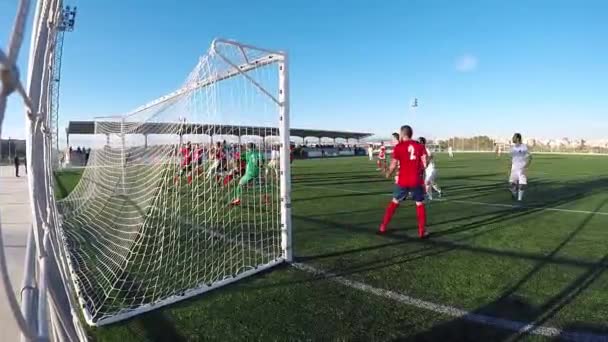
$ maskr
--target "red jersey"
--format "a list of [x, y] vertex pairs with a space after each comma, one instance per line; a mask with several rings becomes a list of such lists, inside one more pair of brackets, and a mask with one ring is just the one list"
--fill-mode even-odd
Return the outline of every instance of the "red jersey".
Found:
[[221, 160], [225, 159], [225, 154], [223, 149], [221, 148], [216, 148], [215, 153], [215, 157], [217, 160]]
[[386, 155], [386, 148], [384, 145], [380, 147], [380, 150], [378, 156], [379, 159], [385, 159]]
[[399, 167], [397, 184], [402, 187], [412, 187], [419, 186], [424, 184], [423, 175], [424, 171], [423, 156], [427, 156], [426, 148], [421, 144], [413, 140], [409, 140], [398, 143], [393, 150], [393, 158], [399, 162]]
[[194, 160], [198, 160], [202, 159], [204, 153], [202, 148], [196, 148], [194, 151]]
[[191, 150], [187, 147], [182, 147], [180, 151], [182, 158], [182, 166], [186, 166], [190, 164], [192, 159]]

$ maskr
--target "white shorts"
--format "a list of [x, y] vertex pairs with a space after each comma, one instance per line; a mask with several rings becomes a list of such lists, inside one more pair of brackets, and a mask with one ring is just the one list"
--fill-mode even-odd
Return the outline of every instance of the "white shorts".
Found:
[[425, 183], [427, 184], [431, 184], [435, 182], [436, 176], [437, 173], [435, 168], [427, 168], [425, 172]]
[[527, 181], [526, 170], [522, 168], [512, 168], [510, 174], [509, 181], [512, 185], [513, 184], [527, 185]]
[[217, 160], [212, 160], [210, 164], [207, 169], [206, 175], [207, 177], [211, 177], [216, 172], [219, 165], [219, 161]]
[[278, 166], [278, 161], [276, 160], [271, 160], [268, 164], [268, 168], [272, 169], [276, 169]]

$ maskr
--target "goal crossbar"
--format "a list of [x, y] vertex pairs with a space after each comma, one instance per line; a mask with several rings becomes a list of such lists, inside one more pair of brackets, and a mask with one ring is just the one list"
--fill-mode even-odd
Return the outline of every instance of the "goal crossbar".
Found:
[[216, 83], [242, 74], [258, 68], [284, 60], [284, 55], [273, 53], [244, 64], [234, 66], [221, 75], [216, 75], [200, 81], [185, 86], [173, 92], [158, 98], [147, 103], [124, 115], [126, 117], [134, 115], [151, 108], [167, 102], [175, 98], [185, 95], [198, 89], [206, 87]]

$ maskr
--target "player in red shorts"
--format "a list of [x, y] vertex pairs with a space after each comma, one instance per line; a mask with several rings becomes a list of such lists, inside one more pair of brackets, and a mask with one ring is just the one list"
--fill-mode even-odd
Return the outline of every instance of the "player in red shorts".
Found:
[[187, 176], [188, 185], [192, 183], [192, 150], [191, 143], [187, 141], [187, 144], [181, 147], [180, 151], [181, 161], [180, 167], [180, 171], [179, 175], [175, 177], [175, 183], [178, 184], [180, 177], [186, 174]]
[[390, 168], [385, 176], [390, 179], [398, 168], [398, 177], [393, 194], [393, 198], [387, 208], [382, 222], [379, 229], [380, 234], [386, 233], [388, 225], [397, 208], [401, 202], [411, 195], [412, 199], [416, 202], [416, 209], [418, 225], [418, 236], [425, 239], [428, 235], [425, 229], [426, 221], [426, 213], [424, 201], [424, 183], [423, 174], [426, 167], [426, 151], [425, 147], [412, 139], [413, 131], [410, 126], [406, 125], [401, 127], [400, 138], [400, 142], [395, 146], [391, 163]]
[[295, 145], [290, 145], [290, 164], [293, 163], [294, 157], [294, 155]]
[[387, 170], [386, 155], [386, 147], [382, 141], [381, 143], [380, 150], [378, 154], [377, 166], [377, 170], [384, 172], [388, 171]]

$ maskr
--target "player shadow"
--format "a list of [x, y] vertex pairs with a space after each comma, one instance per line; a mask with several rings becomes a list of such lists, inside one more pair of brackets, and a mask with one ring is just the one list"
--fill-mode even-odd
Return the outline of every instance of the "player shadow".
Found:
[[[512, 336], [512, 331], [495, 326], [491, 326], [490, 323], [495, 323], [495, 321], [488, 322], [485, 316], [476, 312], [471, 312], [461, 317], [453, 319], [443, 323], [435, 325], [426, 330], [410, 336], [407, 336], [407, 340], [416, 341], [509, 341]], [[511, 312], [520, 312], [527, 313], [535, 310], [534, 306], [521, 298], [516, 297], [503, 301], [500, 305], [502, 310], [507, 310]], [[524, 329], [527, 323], [514, 321], [512, 324], [513, 329]], [[395, 339], [395, 341], [401, 341], [404, 339]]]
[[[546, 266], [553, 263], [557, 254], [583, 230], [593, 218], [593, 215], [587, 215], [582, 222], [551, 251], [517, 282], [504, 291], [497, 299], [465, 316], [434, 327], [415, 336], [415, 340], [428, 340], [467, 325], [462, 321], [471, 320], [479, 315], [510, 319], [520, 322], [510, 330], [496, 329], [481, 329], [492, 331], [492, 340], [503, 341], [516, 341], [526, 338], [529, 333], [530, 329], [541, 326], [552, 319], [561, 310], [592, 285], [606, 271], [608, 264], [608, 253], [597, 261], [588, 263], [584, 272], [580, 274], [558, 293], [552, 296], [539, 306], [534, 306], [526, 303], [526, 299], [517, 295], [517, 292]], [[580, 330], [582, 324], [584, 329], [588, 324], [577, 323], [576, 325], [569, 325], [560, 333], [559, 337], [568, 340], [608, 340], [608, 326], [593, 326], [592, 330]], [[474, 335], [470, 335], [466, 329], [460, 329], [463, 340], [483, 340]], [[608, 203], [608, 198], [596, 206], [596, 211]], [[527, 329], [522, 329], [527, 325]]]
[[604, 325], [594, 324], [582, 322], [574, 321], [576, 322], [571, 322], [565, 325], [562, 332], [559, 334], [558, 339], [563, 340], [567, 340], [584, 341], [586, 336], [580, 336], [580, 334], [574, 334], [570, 332], [586, 332], [585, 335], [593, 334], [594, 335], [603, 335], [603, 338], [597, 338], [596, 340], [600, 341], [604, 341], [608, 340], [606, 336], [608, 333], [608, 327]]

